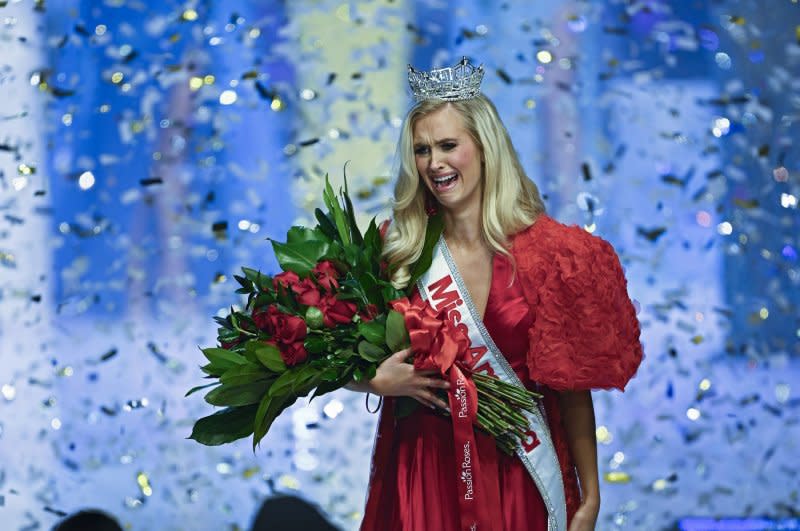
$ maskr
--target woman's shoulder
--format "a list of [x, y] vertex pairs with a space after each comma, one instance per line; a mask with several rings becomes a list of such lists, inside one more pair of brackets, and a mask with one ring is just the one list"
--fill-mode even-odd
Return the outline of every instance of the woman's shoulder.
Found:
[[532, 379], [558, 390], [600, 388], [623, 388], [635, 372], [642, 358], [642, 348], [639, 340], [640, 330], [635, 309], [627, 292], [627, 282], [617, 254], [611, 244], [579, 227], [562, 224], [542, 214], [534, 224], [518, 234], [513, 241], [512, 252], [516, 260], [522, 287], [527, 299], [536, 309], [535, 323], [530, 332], [531, 346], [527, 363]]
[[560, 255], [569, 256], [575, 259], [594, 259], [599, 255], [617, 255], [610, 243], [600, 237], [595, 235], [576, 225], [568, 225], [560, 222], [546, 214], [540, 214], [532, 224], [515, 235], [512, 239], [512, 252], [517, 260], [523, 262]]

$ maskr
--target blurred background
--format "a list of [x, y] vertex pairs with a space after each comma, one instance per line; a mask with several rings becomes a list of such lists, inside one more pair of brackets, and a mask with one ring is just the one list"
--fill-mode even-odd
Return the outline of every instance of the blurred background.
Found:
[[282, 416], [254, 454], [249, 441], [209, 448], [186, 439], [195, 420], [212, 412], [199, 395], [182, 396], [202, 380], [200, 347], [215, 342], [214, 315], [239, 302], [232, 277], [244, 265], [272, 272], [276, 267], [267, 238], [282, 239], [290, 225], [311, 222], [326, 173], [337, 187], [346, 173], [364, 220], [388, 217], [395, 146], [403, 116], [411, 104], [406, 82], [406, 63], [425, 68], [452, 64], [465, 55], [486, 66], [483, 91], [496, 102], [528, 173], [544, 194], [550, 215], [608, 239], [620, 255], [642, 326], [646, 359], [625, 393], [595, 393], [603, 503], [598, 529], [668, 529], [685, 516], [786, 519], [800, 516], [800, 263], [800, 153], [800, 3], [796, 0], [640, 0], [579, 1], [399, 0], [197, 1], [94, 0], [0, 0], [0, 517], [10, 529], [48, 529], [67, 514], [89, 506], [107, 512], [129, 530], [249, 529], [262, 502], [273, 495], [295, 495], [316, 505], [339, 529], [357, 530], [363, 508], [376, 416], [365, 412], [364, 396], [343, 391], [292, 408]]

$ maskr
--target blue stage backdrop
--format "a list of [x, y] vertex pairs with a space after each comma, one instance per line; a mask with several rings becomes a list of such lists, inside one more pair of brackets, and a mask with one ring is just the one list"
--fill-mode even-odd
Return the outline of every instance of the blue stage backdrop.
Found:
[[646, 359], [626, 393], [595, 393], [603, 503], [598, 530], [666, 528], [695, 528], [715, 517], [747, 517], [788, 518], [798, 516], [800, 308], [800, 216], [800, 4], [795, 0], [639, 0], [526, 2], [373, 0], [229, 1], [63, 0], [0, 0], [0, 519], [8, 529], [47, 529], [65, 514], [87, 507], [104, 509], [130, 530], [247, 529], [261, 501], [275, 493], [293, 493], [316, 503], [341, 529], [357, 529], [364, 501], [376, 417], [364, 410], [363, 396], [341, 391], [286, 411], [254, 453], [248, 441], [209, 449], [186, 439], [195, 420], [212, 412], [199, 395], [182, 396], [201, 381], [199, 346], [211, 346], [217, 330], [211, 317], [240, 302], [232, 276], [242, 265], [276, 271], [267, 237], [281, 239], [290, 225], [311, 222], [326, 173], [338, 187], [346, 171], [364, 221], [389, 216], [392, 166], [400, 123], [411, 102], [405, 84], [405, 64], [429, 68], [469, 57], [486, 65], [485, 93], [496, 101], [527, 171], [543, 192], [551, 215], [612, 241], [621, 258], [641, 322]]

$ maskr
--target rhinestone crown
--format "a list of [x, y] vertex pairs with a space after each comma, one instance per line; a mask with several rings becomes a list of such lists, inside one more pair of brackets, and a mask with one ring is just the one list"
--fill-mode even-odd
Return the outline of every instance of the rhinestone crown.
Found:
[[454, 101], [470, 99], [480, 94], [480, 87], [484, 74], [484, 68], [482, 64], [477, 68], [470, 63], [466, 56], [461, 61], [452, 67], [434, 69], [429, 72], [417, 70], [408, 64], [408, 81], [416, 101], [420, 101], [432, 99], [439, 99], [447, 101]]

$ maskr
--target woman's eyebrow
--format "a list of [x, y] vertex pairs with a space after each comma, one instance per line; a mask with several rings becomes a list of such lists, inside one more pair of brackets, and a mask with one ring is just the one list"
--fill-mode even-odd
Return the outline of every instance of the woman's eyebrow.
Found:
[[[457, 140], [456, 138], [452, 138], [448, 137], [449, 138], [438, 139], [440, 140], [435, 140], [433, 143], [437, 145], [442, 145], [440, 144], [447, 143], [456, 142]], [[414, 143], [414, 147], [424, 147], [429, 145], [427, 142], [423, 141], [419, 141]]]

